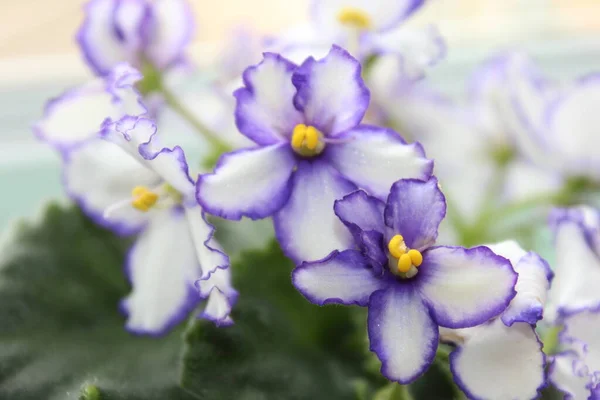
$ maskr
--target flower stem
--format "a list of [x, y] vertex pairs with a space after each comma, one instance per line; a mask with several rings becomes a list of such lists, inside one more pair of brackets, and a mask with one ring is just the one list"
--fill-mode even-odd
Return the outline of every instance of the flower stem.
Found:
[[205, 125], [192, 114], [185, 106], [180, 103], [175, 95], [167, 88], [161, 84], [160, 91], [167, 104], [184, 119], [198, 131], [213, 147], [217, 151], [221, 153], [233, 150], [229, 145], [219, 138], [219, 135]]

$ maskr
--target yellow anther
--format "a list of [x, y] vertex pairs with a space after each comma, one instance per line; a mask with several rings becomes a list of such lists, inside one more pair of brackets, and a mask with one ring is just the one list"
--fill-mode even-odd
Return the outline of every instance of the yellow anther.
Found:
[[345, 7], [339, 12], [338, 17], [339, 22], [345, 25], [354, 27], [362, 30], [366, 30], [371, 28], [371, 20], [368, 14], [360, 9], [351, 7]]
[[411, 261], [414, 266], [418, 267], [422, 264], [423, 260], [423, 256], [422, 256], [421, 252], [415, 249], [410, 249], [407, 254], [410, 258]]
[[300, 124], [296, 125], [293, 131], [291, 143], [293, 148], [297, 149], [301, 148], [303, 144], [306, 137], [307, 130], [307, 126], [303, 124]]
[[410, 270], [412, 266], [412, 262], [411, 257], [407, 254], [402, 254], [398, 260], [398, 271], [402, 273], [406, 273]]
[[321, 139], [322, 135], [314, 126], [307, 126], [304, 124], [297, 124], [292, 133], [291, 144], [293, 149], [302, 156], [311, 157], [321, 153], [325, 147], [325, 143]]
[[147, 188], [142, 186], [136, 186], [132, 191], [132, 195], [133, 199], [131, 203], [133, 207], [141, 211], [146, 212], [155, 205], [158, 200], [159, 196], [155, 193], [151, 191]]
[[388, 249], [391, 255], [395, 258], [399, 258], [404, 254], [405, 254], [407, 249], [402, 235], [397, 234], [389, 241], [388, 245]]
[[313, 126], [309, 126], [306, 128], [305, 135], [305, 144], [307, 148], [311, 150], [315, 150], [316, 149], [318, 144], [319, 144], [319, 132]]

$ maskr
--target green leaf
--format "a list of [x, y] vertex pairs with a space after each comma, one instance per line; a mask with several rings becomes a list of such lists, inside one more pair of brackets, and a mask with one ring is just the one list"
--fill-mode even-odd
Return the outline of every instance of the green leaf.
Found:
[[162, 339], [134, 337], [124, 331], [124, 318], [117, 312], [118, 302], [129, 290], [122, 269], [124, 255], [130, 242], [116, 237], [87, 220], [77, 208], [51, 205], [44, 212], [39, 222], [35, 224], [21, 223], [15, 227], [0, 250], [2, 255], [0, 266], [0, 387], [0, 399], [82, 399], [95, 400], [146, 399], [190, 399], [195, 398], [178, 387], [178, 368], [181, 346], [181, 334], [176, 332]]
[[352, 313], [358, 310], [349, 307], [333, 306], [317, 307], [306, 300], [291, 286], [290, 275], [293, 265], [274, 243], [268, 251], [243, 253], [233, 265], [235, 284], [240, 292], [240, 299], [234, 310], [235, 326], [220, 329], [201, 321], [195, 322], [186, 333], [187, 348], [184, 357], [183, 386], [203, 399], [351, 399], [356, 397], [357, 383], [364, 374], [363, 367], [365, 363], [363, 348], [364, 326], [357, 327]]

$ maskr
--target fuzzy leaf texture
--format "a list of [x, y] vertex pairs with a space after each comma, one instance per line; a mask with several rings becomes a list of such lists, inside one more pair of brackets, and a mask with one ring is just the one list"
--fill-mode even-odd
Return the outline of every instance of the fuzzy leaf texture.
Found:
[[129, 291], [122, 269], [123, 259], [131, 241], [118, 238], [90, 222], [77, 208], [50, 205], [36, 223], [20, 223], [13, 228], [1, 247], [0, 283], [0, 399], [84, 399], [88, 400], [155, 399], [346, 399], [355, 397], [356, 383], [365, 372], [364, 332], [356, 326], [354, 313], [359, 310], [334, 306], [318, 307], [307, 302], [293, 288], [290, 282], [291, 264], [273, 244], [267, 250], [242, 253], [233, 266], [236, 286], [240, 292], [240, 299], [233, 314], [236, 325], [226, 328], [216, 328], [209, 322], [192, 319], [182, 341], [182, 328], [160, 339], [133, 336], [124, 330], [124, 317], [117, 312], [118, 301]]

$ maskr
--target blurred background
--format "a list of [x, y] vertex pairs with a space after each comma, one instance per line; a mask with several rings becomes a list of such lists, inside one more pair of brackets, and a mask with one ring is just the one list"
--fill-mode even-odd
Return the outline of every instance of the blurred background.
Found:
[[[92, 76], [81, 58], [73, 36], [81, 23], [84, 0], [41, 1], [37, 0], [0, 0], [0, 186], [4, 195], [0, 215], [0, 229], [16, 217], [29, 214], [47, 198], [62, 196], [58, 159], [51, 149], [34, 140], [30, 127], [40, 116], [45, 102], [65, 89], [83, 82]], [[600, 69], [600, 0], [430, 0], [408, 23], [413, 25], [436, 24], [448, 43], [448, 57], [431, 72], [430, 79], [439, 89], [457, 97], [461, 95], [465, 79], [474, 66], [495, 51], [518, 47], [530, 52], [549, 75], [562, 79]], [[195, 41], [188, 54], [199, 64], [208, 64], [218, 52], [220, 45], [232, 28], [242, 24], [263, 33], [276, 33], [308, 19], [308, 0], [191, 0], [198, 26]]]

